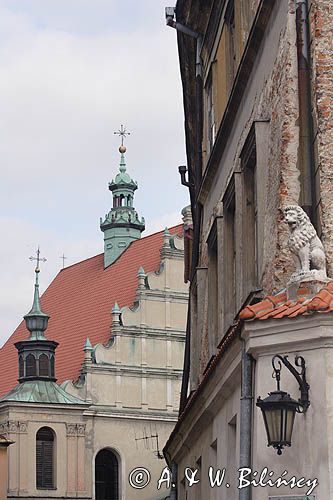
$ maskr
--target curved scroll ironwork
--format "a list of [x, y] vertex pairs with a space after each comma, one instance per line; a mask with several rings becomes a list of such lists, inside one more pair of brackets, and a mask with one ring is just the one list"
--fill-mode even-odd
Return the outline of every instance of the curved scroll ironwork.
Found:
[[[278, 391], [280, 391], [280, 375], [282, 367], [282, 364], [290, 371], [298, 382], [301, 395], [299, 402], [300, 407], [298, 411], [300, 413], [305, 413], [310, 405], [309, 396], [309, 389], [310, 387], [306, 379], [306, 368], [305, 359], [301, 356], [295, 356], [295, 367], [290, 363], [287, 356], [283, 356], [278, 354], [272, 358], [272, 364], [274, 372], [272, 377], [276, 378]], [[301, 370], [297, 370], [298, 367]]]

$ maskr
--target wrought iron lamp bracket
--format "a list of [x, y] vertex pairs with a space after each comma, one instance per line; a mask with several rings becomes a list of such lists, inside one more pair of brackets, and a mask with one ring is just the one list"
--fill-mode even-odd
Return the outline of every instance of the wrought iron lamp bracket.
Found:
[[[306, 379], [306, 368], [305, 359], [301, 356], [295, 356], [295, 367], [290, 363], [287, 356], [276, 355], [272, 359], [272, 365], [274, 370], [273, 377], [276, 378], [278, 391], [280, 391], [280, 376], [282, 364], [290, 371], [297, 381], [299, 385], [301, 396], [299, 400], [299, 404], [298, 413], [305, 413], [310, 405], [309, 396], [309, 391], [310, 387]], [[301, 370], [297, 370], [298, 367]]]

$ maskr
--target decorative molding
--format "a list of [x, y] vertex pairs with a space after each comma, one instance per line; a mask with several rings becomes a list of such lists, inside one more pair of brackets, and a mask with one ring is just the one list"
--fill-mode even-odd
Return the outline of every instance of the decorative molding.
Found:
[[[138, 302], [143, 299], [148, 300], [158, 299], [161, 302], [183, 302], [187, 303], [188, 299], [188, 292], [182, 292], [170, 290], [166, 290], [150, 288], [151, 289], [147, 289], [138, 291], [137, 296], [137, 300]], [[137, 305], [135, 310], [139, 309]]]
[[118, 374], [122, 374], [128, 376], [138, 376], [150, 378], [159, 378], [166, 379], [170, 378], [175, 379], [181, 379], [182, 375], [182, 369], [177, 369], [150, 367], [146, 365], [143, 366], [139, 365], [134, 366], [122, 364], [117, 364], [104, 362], [99, 364], [94, 365], [94, 370], [97, 372], [112, 372]]
[[86, 424], [79, 423], [79, 424], [66, 423], [67, 435], [69, 437], [80, 437], [85, 436], [85, 434]]
[[116, 333], [115, 338], [120, 337], [131, 337], [135, 336], [135, 338], [142, 337], [149, 339], [151, 338], [165, 341], [170, 340], [181, 342], [185, 341], [186, 334], [184, 330], [177, 330], [173, 328], [168, 328], [167, 332], [164, 327], [159, 329], [145, 326], [146, 327], [142, 327], [135, 325], [129, 326], [124, 326], [121, 331]]
[[11, 420], [4, 422], [0, 423], [0, 434], [22, 434], [27, 433], [28, 423], [29, 422], [23, 421], [16, 421]]
[[86, 429], [86, 424], [77, 424], [77, 432], [79, 437], [85, 437]]
[[76, 424], [68, 424], [66, 423], [67, 436], [68, 436], [72, 437], [77, 436], [77, 428]]
[[157, 422], [165, 422], [176, 423], [178, 419], [178, 409], [174, 409], [173, 411], [147, 410], [142, 409], [134, 410], [130, 411], [129, 409], [119, 408], [118, 410], [110, 406], [92, 405], [89, 409], [85, 410], [84, 415], [88, 417], [91, 416], [95, 417], [110, 418], [123, 419], [130, 420], [132, 419], [137, 420], [138, 418], [143, 421], [146, 420], [151, 421], [152, 419]]

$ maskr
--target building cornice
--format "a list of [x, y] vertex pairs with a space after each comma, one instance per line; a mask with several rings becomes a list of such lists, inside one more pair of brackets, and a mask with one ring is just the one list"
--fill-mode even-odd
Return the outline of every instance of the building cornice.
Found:
[[263, 321], [257, 320], [249, 322], [245, 322], [243, 326], [242, 337], [246, 343], [246, 350], [255, 357], [262, 355], [270, 355], [277, 352], [300, 351], [304, 352], [311, 349], [333, 348], [333, 314], [329, 313], [322, 314], [318, 313], [314, 313], [313, 315], [290, 318], [272, 319]]
[[182, 331], [170, 328], [165, 328], [161, 329], [151, 328], [144, 326], [122, 326], [117, 330], [113, 332], [113, 337], [131, 337], [135, 336], [135, 338], [150, 338], [167, 341], [168, 340], [175, 341], [184, 342], [186, 335], [184, 331]]
[[177, 412], [173, 412], [173, 414], [169, 412], [157, 411], [151, 410], [151, 411], [136, 409], [127, 409], [123, 407], [121, 409], [117, 410], [109, 406], [91, 405], [88, 409], [84, 411], [84, 417], [94, 417], [119, 419], [142, 420], [152, 420], [156, 421], [165, 422], [175, 423], [177, 420]]
[[119, 375], [120, 374], [124, 375], [137, 377], [138, 375], [142, 377], [151, 378], [168, 378], [181, 379], [182, 375], [182, 370], [166, 368], [157, 368], [145, 366], [132, 366], [130, 365], [110, 363], [102, 362], [104, 363], [99, 363], [93, 364], [87, 369], [87, 373], [97, 372], [105, 372], [109, 373], [112, 372]]
[[188, 303], [188, 292], [184, 292], [170, 291], [155, 289], [145, 289], [137, 292], [137, 300], [157, 300], [161, 301], [166, 302], [166, 301]]

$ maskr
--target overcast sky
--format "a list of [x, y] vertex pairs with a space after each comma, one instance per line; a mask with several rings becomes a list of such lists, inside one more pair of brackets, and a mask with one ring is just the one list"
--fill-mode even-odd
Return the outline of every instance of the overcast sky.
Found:
[[28, 258], [40, 243], [41, 252], [48, 260], [42, 267], [40, 282], [43, 291], [62, 266], [61, 255], [65, 253], [68, 265], [101, 252], [103, 248], [103, 235], [99, 228], [99, 220], [111, 207], [111, 194], [106, 186], [117, 171], [119, 162], [119, 138], [112, 133], [123, 123], [132, 132], [126, 143], [128, 150], [126, 156], [128, 172], [140, 183], [135, 199], [135, 207], [146, 220], [147, 234], [180, 222], [180, 210], [188, 203], [187, 190], [180, 185], [177, 166], [185, 163], [182, 100], [175, 31], [165, 26], [164, 14], [165, 0], [0, 0], [0, 151], [1, 171], [0, 194], [0, 224], [1, 238], [0, 255], [1, 277], [0, 300], [0, 345], [7, 339], [32, 304], [34, 267]]

